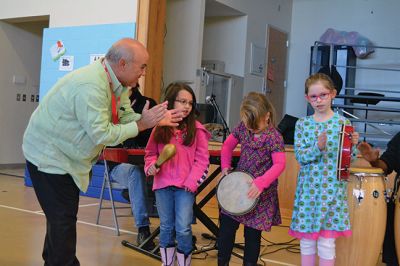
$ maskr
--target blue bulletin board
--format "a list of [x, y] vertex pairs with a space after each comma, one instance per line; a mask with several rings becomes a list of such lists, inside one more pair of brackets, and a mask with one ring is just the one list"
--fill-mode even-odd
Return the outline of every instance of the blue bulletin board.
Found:
[[[109, 24], [89, 26], [59, 27], [61, 28], [48, 28], [44, 30], [43, 37], [42, 55], [40, 81], [39, 95], [41, 99], [61, 77], [72, 71], [89, 64], [96, 55], [104, 55], [114, 42], [124, 37], [135, 38], [135, 23], [119, 23], [117, 24]], [[55, 57], [54, 52], [56, 45], [63, 47], [59, 51], [59, 55]], [[64, 62], [67, 64], [62, 64]]]

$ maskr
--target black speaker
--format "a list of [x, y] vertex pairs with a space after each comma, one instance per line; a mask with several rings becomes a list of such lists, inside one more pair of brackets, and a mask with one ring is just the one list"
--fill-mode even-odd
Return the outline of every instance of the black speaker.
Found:
[[294, 144], [294, 137], [295, 125], [298, 119], [299, 118], [286, 114], [285, 114], [283, 118], [278, 125], [278, 129], [282, 135], [283, 137], [285, 145], [286, 144]]

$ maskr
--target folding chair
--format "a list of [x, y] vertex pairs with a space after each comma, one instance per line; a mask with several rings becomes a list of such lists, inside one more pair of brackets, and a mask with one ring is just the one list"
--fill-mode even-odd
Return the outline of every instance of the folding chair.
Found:
[[[102, 153], [101, 159], [104, 161], [104, 177], [103, 181], [100, 195], [99, 200], [99, 206], [97, 216], [96, 224], [99, 224], [101, 210], [106, 209], [112, 209], [113, 219], [117, 236], [121, 235], [120, 234], [119, 226], [117, 217], [131, 217], [132, 215], [117, 215], [117, 209], [131, 209], [131, 207], [121, 206], [115, 206], [113, 194], [113, 183], [110, 177], [109, 173], [109, 169], [107, 161], [115, 162], [120, 163], [124, 163], [128, 162], [128, 154], [125, 148], [105, 148]], [[111, 207], [104, 207], [103, 204], [104, 193], [106, 188], [108, 188], [109, 192]]]

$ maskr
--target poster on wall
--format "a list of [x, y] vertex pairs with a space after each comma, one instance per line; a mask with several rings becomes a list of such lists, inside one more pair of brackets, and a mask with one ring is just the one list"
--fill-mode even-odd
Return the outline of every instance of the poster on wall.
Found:
[[115, 41], [125, 37], [135, 37], [135, 23], [130, 23], [104, 24], [100, 25], [48, 28], [44, 30], [43, 38], [40, 81], [39, 94], [41, 100], [44, 96], [59, 79], [70, 72], [94, 62], [106, 54], [107, 51]]

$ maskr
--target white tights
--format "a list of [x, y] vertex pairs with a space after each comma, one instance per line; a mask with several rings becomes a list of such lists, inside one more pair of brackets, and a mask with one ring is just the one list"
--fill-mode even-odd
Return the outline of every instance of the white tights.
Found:
[[301, 239], [300, 242], [301, 254], [304, 255], [312, 255], [316, 254], [316, 246], [318, 246], [318, 256], [323, 259], [330, 260], [335, 258], [335, 239], [333, 238], [327, 238], [319, 237], [318, 240], [305, 239], [305, 238]]

